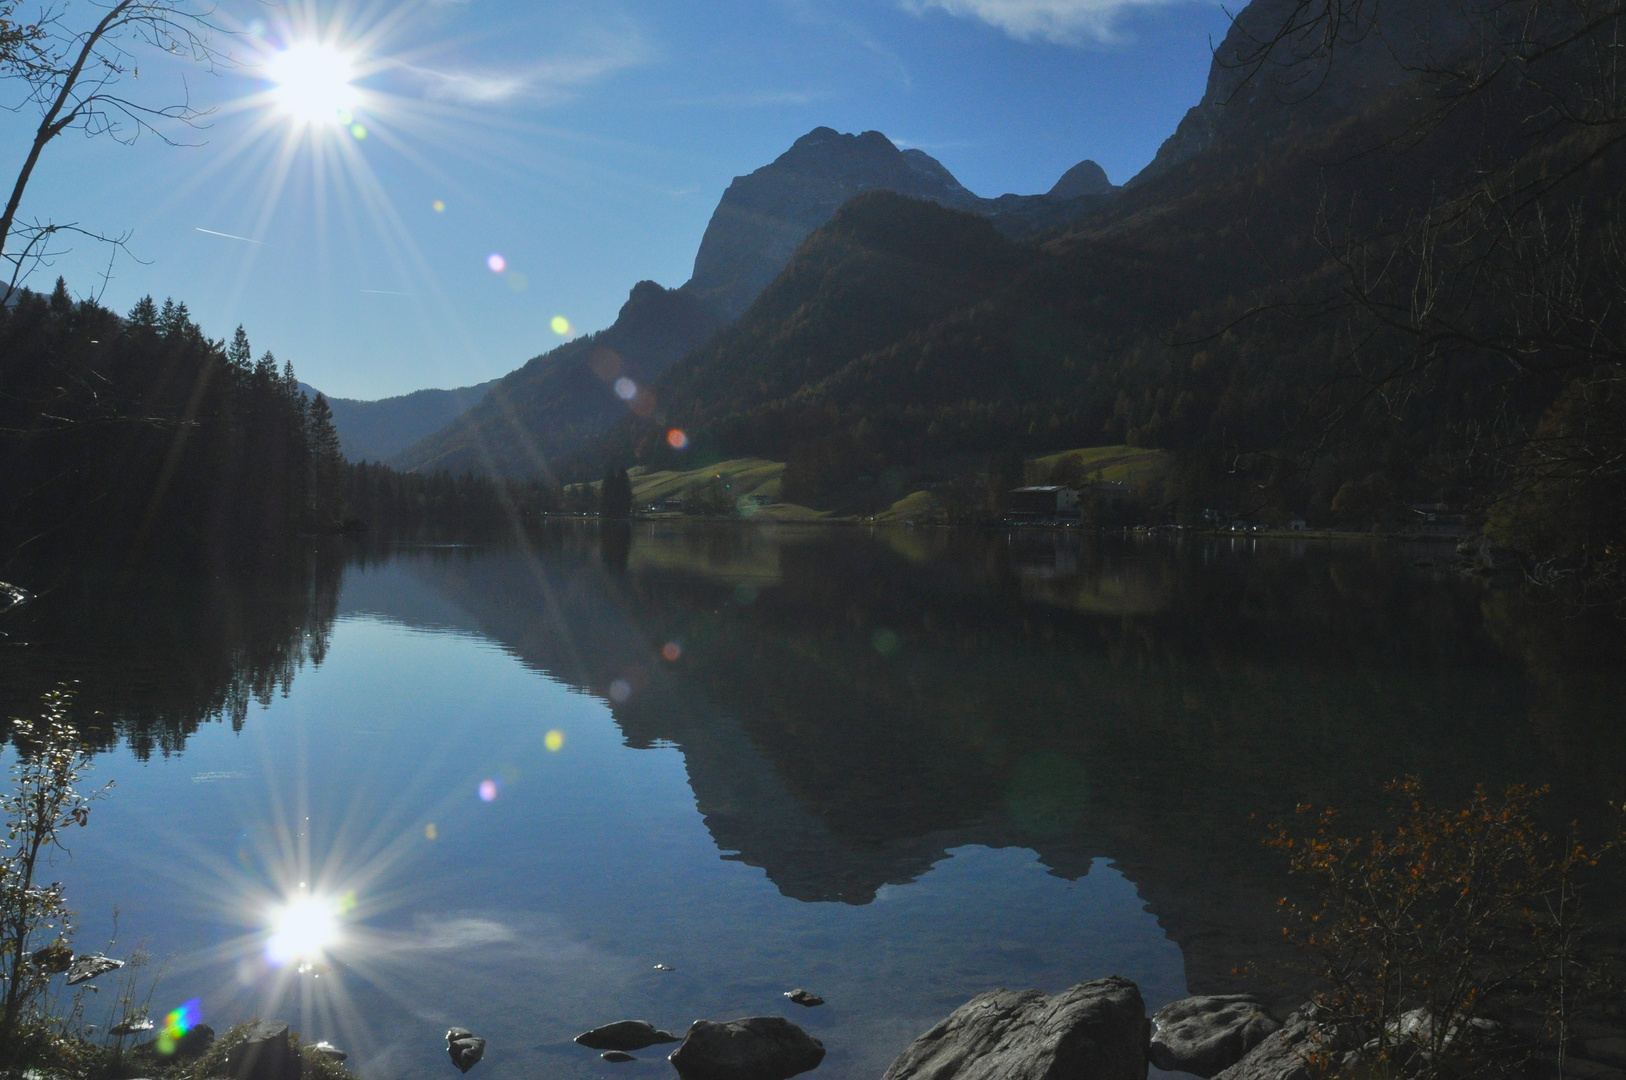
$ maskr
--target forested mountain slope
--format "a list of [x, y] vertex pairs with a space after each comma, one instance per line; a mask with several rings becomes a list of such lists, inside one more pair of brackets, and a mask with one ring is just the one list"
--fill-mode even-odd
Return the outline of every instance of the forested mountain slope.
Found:
[[[1478, 9], [1430, 0], [1372, 22], [1371, 6], [1267, 0], [1252, 4], [1217, 55], [1209, 94], [1142, 178], [1081, 214], [1038, 253], [965, 241], [966, 218], [916, 200], [863, 196], [811, 239], [728, 335], [673, 368], [656, 387], [657, 414], [630, 420], [580, 461], [584, 469], [615, 458], [673, 465], [666, 429], [684, 428], [689, 451], [787, 458], [786, 490], [821, 491], [943, 452], [1039, 451], [1120, 440], [1176, 450], [1181, 465], [1162, 497], [1181, 514], [1208, 507], [1269, 518], [1403, 524], [1407, 502], [1456, 501], [1515, 535], [1522, 505], [1601, 507], [1621, 504], [1620, 468], [1603, 484], [1621, 406], [1623, 239], [1617, 178], [1626, 168], [1626, 105], [1612, 52], [1589, 47], [1622, 28], [1622, 13], [1582, 20], [1584, 5], [1540, 2]], [[1590, 510], [1570, 520], [1592, 553], [1622, 520]], [[892, 258], [901, 235], [932, 259]], [[942, 290], [917, 276], [928, 263], [950, 275]], [[1548, 530], [1548, 550], [1582, 551]]]
[[647, 281], [636, 284], [611, 328], [574, 340], [532, 360], [495, 383], [479, 403], [445, 427], [404, 450], [388, 463], [403, 469], [425, 472], [483, 472], [501, 475], [537, 475], [546, 472], [549, 461], [602, 433], [632, 410], [653, 408], [647, 389], [640, 399], [637, 390], [655, 379], [671, 362], [710, 339], [721, 324], [711, 308], [691, 295]]

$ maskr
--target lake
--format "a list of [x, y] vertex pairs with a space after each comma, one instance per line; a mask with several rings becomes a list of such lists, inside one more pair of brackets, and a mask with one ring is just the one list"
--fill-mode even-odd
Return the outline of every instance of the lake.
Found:
[[[443, 1030], [460, 1024], [491, 1040], [476, 1077], [671, 1076], [660, 1046], [613, 1067], [569, 1040], [594, 1025], [636, 1017], [680, 1033], [692, 1019], [785, 1014], [826, 1043], [820, 1077], [871, 1080], [916, 1036], [974, 994], [999, 986], [1053, 990], [1114, 973], [1136, 979], [1151, 1008], [1184, 995], [1263, 985], [1237, 966], [1283, 960], [1274, 899], [1292, 885], [1262, 839], [1265, 823], [1305, 801], [1346, 807], [1357, 823], [1376, 815], [1384, 781], [1414, 773], [1444, 798], [1480, 783], [1551, 782], [1557, 811], [1591, 814], [1626, 786], [1620, 639], [1609, 618], [1581, 617], [1512, 581], [1463, 577], [1448, 546], [1216, 537], [1099, 537], [1063, 532], [565, 523], [508, 546], [322, 546], [160, 571], [111, 565], [9, 577], [41, 594], [0, 623], [0, 706], [15, 716], [56, 683], [76, 679], [78, 718], [97, 750], [91, 781], [115, 785], [55, 868], [81, 918], [80, 949], [109, 948], [153, 954], [138, 978], [156, 1016], [192, 998], [217, 1029], [254, 1014], [289, 1020], [310, 1041], [330, 1039], [366, 1077], [446, 1077]], [[280, 910], [303, 897], [335, 917], [334, 939], [303, 974], [267, 942]], [[781, 995], [801, 986], [828, 1000], [804, 1010]]]

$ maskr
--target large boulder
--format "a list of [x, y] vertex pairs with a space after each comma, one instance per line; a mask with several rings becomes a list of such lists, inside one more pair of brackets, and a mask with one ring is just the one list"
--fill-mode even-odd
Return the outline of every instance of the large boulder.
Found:
[[1352, 1042], [1334, 1027], [1316, 1023], [1301, 1012], [1290, 1015], [1281, 1027], [1267, 1036], [1238, 1062], [1216, 1075], [1215, 1080], [1311, 1080], [1321, 1074], [1314, 1063], [1317, 1056], [1338, 1062], [1352, 1047]]
[[1236, 1063], [1281, 1025], [1267, 1014], [1259, 1001], [1248, 995], [1193, 996], [1168, 1004], [1153, 1014], [1149, 1054], [1151, 1063], [1160, 1069], [1188, 1072], [1207, 1079]]
[[248, 1030], [241, 1041], [229, 1050], [226, 1057], [227, 1074], [234, 1080], [300, 1080], [303, 1070], [303, 1062], [291, 1044], [288, 1024], [284, 1022], [257, 1021]]
[[1080, 984], [1052, 997], [1036, 990], [1018, 992], [1001, 989], [979, 995], [920, 1037], [892, 1063], [882, 1080], [1146, 1080], [1148, 1027], [1141, 996], [1134, 982], [1117, 976]]
[[826, 1055], [822, 1043], [791, 1022], [781, 1017], [747, 1017], [724, 1022], [697, 1020], [669, 1059], [684, 1080], [784, 1080], [817, 1067]]

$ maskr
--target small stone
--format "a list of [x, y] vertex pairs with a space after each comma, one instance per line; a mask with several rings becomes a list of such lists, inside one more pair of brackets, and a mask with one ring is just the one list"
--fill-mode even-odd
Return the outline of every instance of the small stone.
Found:
[[123, 967], [126, 962], [100, 955], [79, 955], [68, 970], [66, 982], [70, 986], [85, 982], [100, 975]]
[[448, 1053], [453, 1063], [462, 1073], [466, 1073], [481, 1060], [486, 1044], [486, 1040], [465, 1029], [454, 1027], [448, 1030], [446, 1037]]
[[152, 1020], [146, 1017], [136, 1017], [125, 1019], [109, 1029], [109, 1035], [122, 1036], [141, 1033], [153, 1030], [155, 1026]]
[[599, 1054], [604, 1061], [614, 1063], [621, 1063], [634, 1061], [638, 1060], [633, 1055], [617, 1050], [610, 1050]]
[[665, 972], [671, 972], [676, 970], [675, 968], [662, 963], [657, 963], [653, 965], [653, 970]]
[[823, 998], [804, 989], [798, 988], [782, 994], [792, 1002], [805, 1007], [816, 1007], [826, 1003]]
[[348, 1054], [324, 1040], [317, 1043], [309, 1048], [312, 1053], [336, 1062], [342, 1062], [347, 1060]]
[[642, 1049], [660, 1043], [678, 1042], [681, 1038], [669, 1032], [655, 1027], [647, 1021], [626, 1020], [595, 1028], [576, 1036], [574, 1042], [590, 1049], [609, 1051], [629, 1051]]

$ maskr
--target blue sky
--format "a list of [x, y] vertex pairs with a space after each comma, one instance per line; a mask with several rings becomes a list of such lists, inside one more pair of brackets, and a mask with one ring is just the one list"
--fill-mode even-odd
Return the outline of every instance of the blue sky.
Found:
[[[433, 0], [282, 4], [224, 0], [214, 41], [236, 61], [215, 73], [154, 56], [124, 88], [143, 103], [177, 101], [183, 82], [193, 104], [214, 109], [201, 129], [165, 128], [182, 146], [145, 136], [130, 146], [69, 134], [49, 147], [23, 205], [23, 215], [130, 235], [102, 298], [122, 312], [144, 293], [184, 300], [205, 331], [222, 338], [242, 322], [256, 348], [293, 362], [301, 378], [337, 396], [370, 398], [495, 378], [561, 341], [551, 324], [562, 315], [576, 334], [607, 326], [636, 280], [682, 284], [711, 211], [730, 179], [767, 163], [813, 126], [878, 131], [937, 156], [969, 189], [986, 196], [1043, 191], [1077, 160], [1094, 158], [1120, 183], [1145, 164], [1203, 90], [1211, 45], [1227, 27], [1225, 10], [1208, 0]], [[269, 90], [265, 65], [286, 45], [321, 40], [354, 57], [358, 98], [349, 111], [363, 136], [329, 118], [301, 124]], [[32, 282], [40, 288], [62, 273], [79, 296], [98, 290], [108, 251], [83, 241]], [[0, 114], [0, 174], [9, 188], [38, 114]]]

